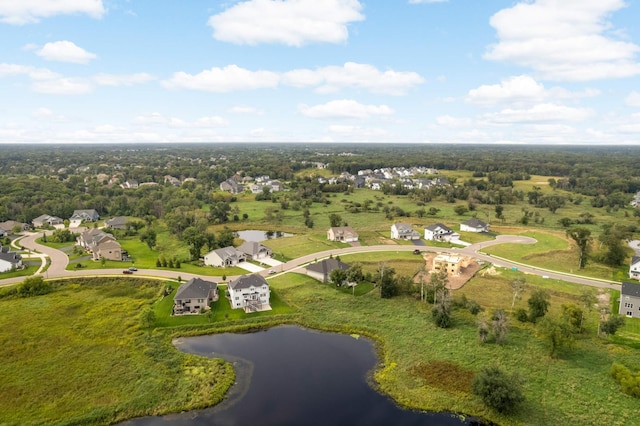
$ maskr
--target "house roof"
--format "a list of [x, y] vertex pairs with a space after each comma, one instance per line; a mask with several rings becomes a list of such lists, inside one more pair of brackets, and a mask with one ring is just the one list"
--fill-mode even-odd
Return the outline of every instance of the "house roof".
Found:
[[630, 265], [632, 266], [639, 262], [640, 262], [640, 256], [633, 256], [631, 260], [631, 261]]
[[447, 233], [451, 233], [454, 231], [443, 224], [439, 223], [437, 223], [428, 226], [424, 228], [431, 231], [437, 231], [435, 230], [441, 229], [445, 232]]
[[177, 291], [174, 297], [174, 300], [191, 299], [201, 298], [204, 299], [208, 298], [210, 291], [217, 288], [217, 283], [209, 281], [204, 280], [200, 278], [193, 278], [188, 281], [180, 286]]
[[393, 225], [399, 232], [412, 232], [413, 230], [412, 226], [410, 224], [402, 223], [397, 223]]
[[10, 247], [4, 247], [0, 245], [0, 260], [3, 260], [13, 264], [16, 264], [22, 260], [21, 256], [18, 253], [10, 251]]
[[120, 226], [125, 225], [128, 221], [129, 220], [125, 217], [115, 217], [105, 221], [105, 223], [109, 226]]
[[116, 241], [109, 239], [105, 240], [107, 241], [101, 241], [96, 244], [96, 248], [100, 250], [117, 249], [121, 249], [121, 245]]
[[472, 218], [462, 223], [463, 224], [470, 227], [477, 228], [483, 228], [487, 226], [488, 225], [484, 222], [476, 218]]
[[328, 258], [330, 259], [325, 259], [319, 262], [314, 263], [310, 264], [306, 267], [307, 270], [320, 273], [324, 275], [329, 275], [333, 270], [337, 269], [341, 269], [346, 272], [351, 266], [336, 259]]
[[337, 235], [358, 236], [357, 232], [351, 227], [349, 226], [346, 226], [342, 227], [332, 227], [330, 228], [333, 232], [336, 236]]
[[225, 247], [214, 250], [208, 253], [209, 254], [214, 253], [221, 259], [225, 259], [232, 258], [239, 255], [243, 255], [244, 254], [234, 247], [232, 246], [227, 246], [229, 247]]
[[228, 285], [230, 289], [236, 290], [248, 288], [252, 287], [260, 287], [264, 285], [269, 285], [265, 278], [260, 275], [253, 274], [251, 275], [244, 275], [240, 277], [235, 280], [230, 281]]
[[271, 250], [265, 246], [257, 242], [251, 241], [245, 241], [236, 249], [244, 253], [252, 256], [258, 254], [260, 251], [265, 250], [271, 253]]
[[94, 209], [83, 209], [79, 210], [74, 210], [73, 214], [70, 218], [89, 218], [94, 221], [94, 218], [99, 218], [99, 216], [98, 212]]
[[623, 282], [621, 288], [621, 296], [624, 295], [629, 296], [636, 297], [640, 298], [640, 283]]

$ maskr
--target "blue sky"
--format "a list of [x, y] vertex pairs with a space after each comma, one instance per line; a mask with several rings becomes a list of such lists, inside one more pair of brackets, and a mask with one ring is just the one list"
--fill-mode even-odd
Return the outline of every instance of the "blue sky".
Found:
[[0, 143], [299, 142], [582, 144], [640, 144], [640, 4], [640, 0], [277, 0], [207, 1], [145, 0], [0, 0]]

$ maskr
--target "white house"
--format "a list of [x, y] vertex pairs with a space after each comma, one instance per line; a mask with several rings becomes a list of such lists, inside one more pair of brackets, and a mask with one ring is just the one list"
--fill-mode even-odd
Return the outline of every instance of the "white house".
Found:
[[629, 277], [632, 279], [640, 280], [640, 256], [633, 256], [631, 262], [629, 272]]
[[353, 242], [357, 242], [359, 238], [358, 234], [352, 227], [347, 226], [343, 227], [331, 227], [327, 232], [327, 239], [331, 241]]
[[251, 241], [245, 241], [238, 247], [238, 251], [244, 253], [247, 259], [258, 260], [272, 257], [272, 250], [269, 248], [257, 242]]
[[461, 223], [460, 228], [461, 231], [470, 232], [480, 233], [489, 231], [489, 225], [486, 223], [476, 218], [471, 219]]
[[204, 264], [208, 266], [223, 267], [236, 266], [237, 264], [246, 260], [246, 254], [231, 246], [228, 247], [220, 248], [207, 253], [204, 257]]
[[246, 312], [254, 312], [267, 310], [271, 310], [270, 304], [270, 292], [269, 285], [265, 278], [256, 274], [244, 275], [234, 280], [230, 281], [228, 285], [227, 296], [233, 309], [243, 308]]
[[437, 223], [425, 227], [424, 236], [425, 240], [438, 241], [443, 241], [447, 242], [454, 239], [458, 239], [460, 235], [441, 223]]
[[86, 209], [82, 210], [75, 210], [70, 218], [70, 223], [69, 228], [76, 228], [80, 226], [84, 222], [93, 222], [98, 221], [100, 217], [98, 213], [95, 209]]
[[622, 282], [619, 304], [619, 313], [628, 317], [640, 318], [640, 284], [636, 283]]
[[0, 244], [0, 272], [8, 272], [15, 269], [21, 268], [23, 265], [21, 256], [15, 252], [10, 251], [8, 247], [2, 247]]
[[403, 223], [396, 223], [391, 226], [391, 239], [410, 240], [416, 240], [420, 239], [420, 233], [414, 230], [409, 224]]

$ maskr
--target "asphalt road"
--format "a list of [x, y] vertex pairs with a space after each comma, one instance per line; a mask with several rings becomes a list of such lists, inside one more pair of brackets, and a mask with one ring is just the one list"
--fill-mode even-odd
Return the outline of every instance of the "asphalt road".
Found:
[[[452, 253], [472, 257], [501, 267], [516, 268], [520, 271], [546, 277], [594, 287], [618, 289], [620, 284], [612, 281], [581, 277], [577, 275], [537, 268], [482, 253], [482, 249], [493, 245], [506, 243], [533, 244], [537, 241], [530, 237], [500, 235], [495, 240], [482, 242], [462, 248], [444, 248], [425, 246], [419, 248], [423, 251]], [[21, 241], [22, 246], [48, 255], [52, 261], [44, 276], [48, 279], [55, 278], [109, 276], [133, 276], [176, 280], [179, 276], [183, 280], [187, 280], [197, 277], [209, 280], [220, 281], [220, 277], [203, 276], [179, 271], [172, 271], [149, 269], [141, 269], [130, 275], [123, 275], [123, 269], [86, 269], [75, 271], [65, 270], [69, 262], [67, 255], [62, 251], [38, 244], [34, 240], [42, 235], [38, 233], [24, 237]], [[278, 274], [293, 271], [309, 263], [329, 257], [355, 253], [378, 252], [393, 252], [412, 251], [416, 249], [416, 245], [378, 245], [376, 246], [363, 246], [329, 250], [299, 257], [275, 267], [265, 269], [259, 273], [264, 276], [269, 276], [269, 269], [273, 269]], [[12, 285], [23, 281], [24, 276], [0, 280], [0, 286]], [[227, 280], [237, 278], [231, 275]]]

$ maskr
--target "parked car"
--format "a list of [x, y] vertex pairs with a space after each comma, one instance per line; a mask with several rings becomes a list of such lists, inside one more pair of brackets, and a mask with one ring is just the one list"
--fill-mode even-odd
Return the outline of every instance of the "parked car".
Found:
[[126, 269], [128, 270], [123, 270], [123, 274], [133, 274], [133, 271]]
[[415, 255], [419, 255], [421, 254], [421, 250], [417, 249], [415, 249], [414, 251], [413, 249], [413, 254]]
[[269, 270], [269, 274], [274, 274], [277, 272], [275, 270], [271, 269]]

